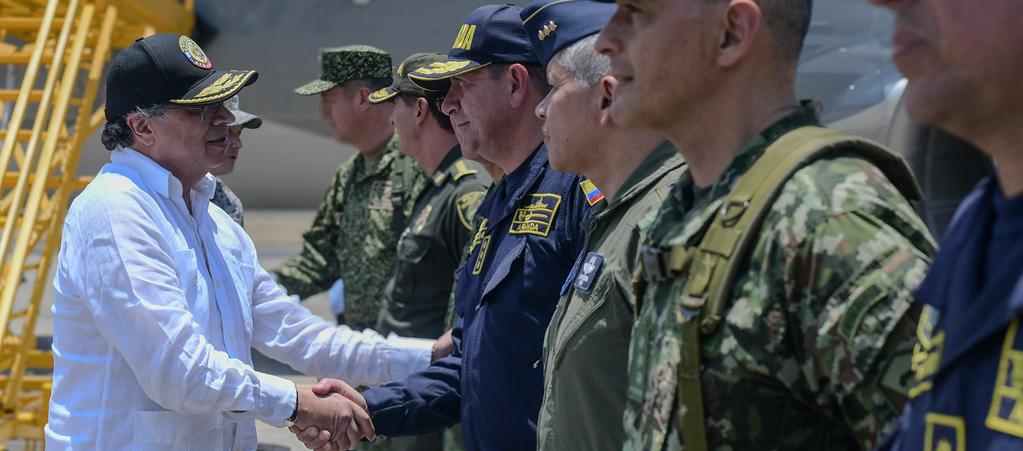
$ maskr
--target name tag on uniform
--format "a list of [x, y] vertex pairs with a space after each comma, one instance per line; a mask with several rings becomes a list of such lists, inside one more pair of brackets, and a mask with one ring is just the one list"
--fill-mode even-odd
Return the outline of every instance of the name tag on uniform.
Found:
[[604, 261], [604, 257], [595, 252], [589, 252], [586, 256], [575, 278], [574, 285], [576, 289], [585, 292], [589, 292], [592, 287], [594, 281], [598, 276]]
[[561, 196], [556, 194], [530, 194], [528, 204], [524, 207], [518, 208], [515, 213], [508, 233], [515, 234], [530, 234], [547, 237], [554, 221], [561, 201]]

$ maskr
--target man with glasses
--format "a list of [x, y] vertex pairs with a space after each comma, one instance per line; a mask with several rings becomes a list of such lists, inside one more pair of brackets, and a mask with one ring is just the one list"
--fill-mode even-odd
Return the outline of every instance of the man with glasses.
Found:
[[376, 384], [403, 377], [428, 365], [432, 341], [392, 343], [371, 332], [360, 333], [325, 322], [291, 300], [259, 264], [250, 238], [227, 214], [209, 203], [216, 182], [208, 172], [227, 162], [229, 126], [235, 119], [222, 102], [256, 80], [256, 72], [244, 70], [216, 70], [199, 46], [186, 36], [163, 34], [141, 39], [115, 56], [107, 76], [103, 145], [112, 151], [111, 160], [73, 202], [66, 217], [54, 282], [54, 383], [45, 435], [47, 449], [256, 449], [255, 418], [273, 425], [316, 426], [334, 433], [334, 439], [345, 446], [375, 434], [367, 413], [341, 396], [319, 397], [285, 379], [252, 369], [251, 347], [308, 374], [350, 378], [360, 384]]
[[339, 278], [343, 279], [344, 316], [334, 306], [339, 322], [360, 330], [375, 325], [386, 285], [396, 256], [396, 244], [409, 219], [415, 198], [427, 185], [427, 180], [415, 162], [399, 153], [398, 144], [391, 121], [391, 103], [374, 104], [369, 101], [370, 94], [391, 84], [392, 65], [390, 54], [371, 46], [355, 45], [320, 50], [321, 74], [319, 78], [296, 89], [297, 94], [308, 96], [320, 95], [320, 114], [331, 129], [336, 140], [354, 146], [358, 153], [339, 167], [310, 228], [304, 233], [301, 251], [274, 271], [278, 281], [292, 294], [304, 298], [329, 289]]

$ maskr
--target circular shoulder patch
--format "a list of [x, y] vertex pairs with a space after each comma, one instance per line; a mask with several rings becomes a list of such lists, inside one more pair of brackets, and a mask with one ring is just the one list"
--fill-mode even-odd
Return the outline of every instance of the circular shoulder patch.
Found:
[[181, 36], [179, 39], [179, 46], [186, 57], [194, 66], [207, 70], [211, 69], [213, 66], [212, 62], [199, 45], [187, 36]]

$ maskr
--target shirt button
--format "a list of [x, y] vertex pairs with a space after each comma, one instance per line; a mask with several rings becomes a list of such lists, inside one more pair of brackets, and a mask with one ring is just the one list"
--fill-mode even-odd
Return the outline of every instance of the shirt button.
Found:
[[215, 285], [215, 288], [219, 288], [218, 289], [222, 287], [222, 282], [219, 280], [217, 280], [214, 285]]

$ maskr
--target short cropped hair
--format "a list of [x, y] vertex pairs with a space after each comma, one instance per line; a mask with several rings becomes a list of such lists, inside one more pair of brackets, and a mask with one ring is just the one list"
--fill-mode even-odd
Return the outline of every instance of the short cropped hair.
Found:
[[572, 73], [576, 81], [585, 87], [591, 87], [599, 82], [601, 78], [610, 73], [610, 58], [606, 55], [599, 53], [594, 46], [598, 36], [594, 34], [578, 41], [561, 50], [552, 58], [551, 63], [559, 66]]
[[[755, 0], [760, 7], [768, 29], [775, 38], [777, 42], [778, 55], [792, 62], [797, 62], [809, 27], [812, 14], [813, 0]], [[724, 0], [702, 0], [709, 3], [719, 2]]]
[[354, 90], [364, 87], [368, 88], [370, 92], [374, 92], [392, 85], [392, 80], [389, 78], [373, 78], [371, 79], [359, 79], [349, 80], [343, 83], [342, 86], [347, 89]]
[[[442, 112], [438, 103], [440, 103], [425, 97], [429, 106], [429, 110], [434, 118], [443, 129], [449, 132], [453, 132], [453, 129], [450, 118]], [[397, 98], [399, 98], [407, 105], [415, 105], [420, 97], [414, 94], [402, 92], [398, 94]]]
[[[526, 68], [531, 85], [537, 90], [542, 97], [547, 95], [551, 88], [547, 80], [545, 69], [538, 65], [528, 64], [521, 64]], [[497, 79], [511, 64], [496, 63], [485, 67], [483, 70], [487, 71], [491, 79]]]

